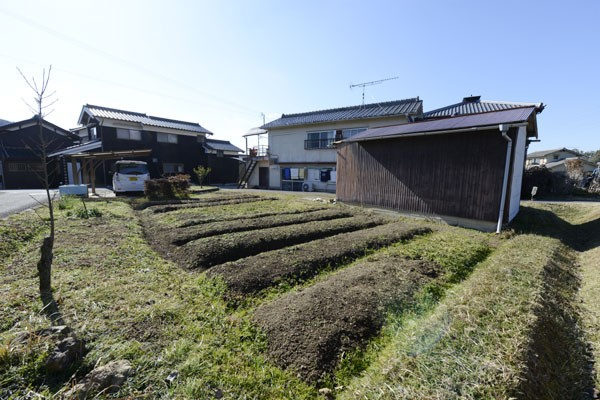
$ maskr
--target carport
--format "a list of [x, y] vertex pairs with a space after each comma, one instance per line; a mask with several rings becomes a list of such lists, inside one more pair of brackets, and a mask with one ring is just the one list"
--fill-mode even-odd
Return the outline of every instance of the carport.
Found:
[[[108, 152], [85, 153], [67, 154], [61, 155], [66, 159], [70, 160], [69, 164], [72, 171], [73, 180], [76, 185], [84, 182], [79, 182], [79, 171], [82, 175], [82, 180], [86, 181], [91, 184], [93, 194], [96, 194], [96, 187], [95, 183], [96, 179], [96, 170], [104, 161], [111, 160], [120, 160], [128, 158], [147, 157], [151, 154], [151, 149], [145, 149], [141, 150], [112, 151]], [[79, 169], [77, 165], [78, 160], [80, 164]]]

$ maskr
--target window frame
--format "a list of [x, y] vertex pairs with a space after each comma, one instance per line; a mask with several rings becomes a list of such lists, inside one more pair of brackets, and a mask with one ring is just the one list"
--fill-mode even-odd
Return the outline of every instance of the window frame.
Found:
[[[157, 141], [158, 143], [177, 144], [178, 144], [178, 135], [171, 133], [159, 132], [158, 131], [156, 135]], [[164, 140], [159, 139], [161, 138], [161, 137], [166, 139]]]
[[[116, 128], [116, 135], [117, 139], [122, 140], [141, 141], [141, 131], [139, 130], [130, 129], [126, 128]], [[137, 138], [132, 135], [133, 133], [137, 134]], [[122, 134], [126, 133], [126, 135]]]

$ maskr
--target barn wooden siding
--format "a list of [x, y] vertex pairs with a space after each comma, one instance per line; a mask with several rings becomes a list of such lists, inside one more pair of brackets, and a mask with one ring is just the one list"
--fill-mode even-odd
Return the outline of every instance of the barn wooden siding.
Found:
[[501, 194], [506, 152], [506, 142], [496, 130], [460, 133], [355, 142], [344, 144], [338, 149], [337, 166], [337, 197], [340, 201], [386, 208], [422, 214], [450, 216], [487, 221], [497, 221]]

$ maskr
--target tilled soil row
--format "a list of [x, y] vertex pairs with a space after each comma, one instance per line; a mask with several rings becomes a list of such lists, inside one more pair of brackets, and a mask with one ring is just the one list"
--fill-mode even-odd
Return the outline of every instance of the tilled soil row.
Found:
[[400, 256], [385, 253], [369, 257], [364, 261], [336, 273], [324, 281], [298, 292], [290, 293], [274, 301], [261, 305], [254, 314], [254, 320], [267, 336], [269, 355], [277, 365], [295, 372], [303, 379], [309, 382], [318, 382], [333, 372], [342, 353], [354, 350], [378, 333], [384, 322], [386, 308], [393, 305], [399, 308], [409, 307], [414, 301], [414, 294], [428, 282], [438, 276], [440, 269], [435, 263], [419, 260], [409, 260]]
[[216, 201], [196, 202], [180, 204], [175, 204], [159, 206], [153, 206], [148, 208], [154, 213], [162, 213], [174, 211], [182, 209], [211, 207], [222, 205], [238, 204], [255, 202], [271, 200], [277, 200], [273, 197], [268, 197], [258, 196], [252, 197], [248, 196], [248, 197], [225, 199]]
[[215, 217], [210, 217], [208, 216], [200, 218], [196, 218], [188, 220], [178, 225], [177, 224], [177, 228], [184, 228], [192, 226], [216, 222], [235, 221], [242, 219], [246, 220], [267, 217], [282, 215], [288, 215], [299, 214], [307, 212], [319, 211], [323, 210], [330, 209], [330, 207], [316, 207], [308, 209], [301, 209], [289, 211], [269, 212], [265, 212], [248, 215], [241, 217], [238, 215], [234, 215]]
[[249, 198], [254, 198], [259, 196], [255, 194], [242, 194], [236, 193], [234, 194], [223, 194], [218, 196], [202, 198], [173, 199], [163, 200], [152, 200], [146, 201], [140, 204], [136, 204], [132, 207], [137, 210], [143, 210], [151, 207], [164, 205], [185, 204], [205, 203], [211, 201], [221, 201], [230, 199]]
[[324, 221], [316, 221], [286, 226], [214, 236], [189, 242], [166, 255], [173, 258], [177, 262], [184, 267], [192, 269], [205, 269], [218, 264], [254, 255], [266, 251], [273, 250], [321, 238], [339, 233], [368, 228], [385, 223], [385, 219], [362, 215], [353, 217]]
[[310, 279], [326, 268], [334, 268], [365, 255], [368, 250], [380, 248], [398, 242], [411, 239], [415, 235], [430, 233], [432, 229], [405, 223], [391, 223], [348, 233], [343, 233], [329, 237], [259, 254], [232, 262], [213, 267], [207, 273], [211, 276], [221, 276], [228, 285], [228, 298], [234, 301], [238, 298], [259, 292], [264, 289], [275, 286], [283, 282], [300, 281]]
[[238, 218], [237, 220], [224, 222], [218, 222], [177, 229], [171, 232], [165, 240], [169, 240], [175, 245], [180, 246], [197, 239], [228, 233], [247, 231], [295, 224], [313, 221], [322, 221], [348, 217], [354, 215], [349, 211], [337, 209], [331, 209], [322, 211], [306, 212], [301, 214], [283, 215], [274, 216], [255, 219]]

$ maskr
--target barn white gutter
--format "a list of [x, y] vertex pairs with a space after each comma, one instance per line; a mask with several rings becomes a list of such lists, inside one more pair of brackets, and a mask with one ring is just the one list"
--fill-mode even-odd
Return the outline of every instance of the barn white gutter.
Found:
[[498, 127], [501, 132], [502, 136], [507, 142], [506, 155], [501, 197], [498, 220], [497, 223], [496, 233], [500, 233], [501, 231], [504, 214], [504, 211], [506, 199], [506, 195], [508, 183], [508, 179], [510, 164], [510, 159], [512, 147], [512, 140], [507, 134], [508, 130], [510, 126], [507, 124], [500, 124]]

